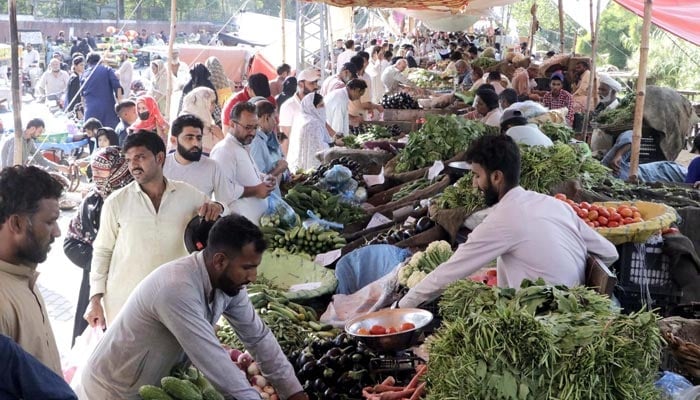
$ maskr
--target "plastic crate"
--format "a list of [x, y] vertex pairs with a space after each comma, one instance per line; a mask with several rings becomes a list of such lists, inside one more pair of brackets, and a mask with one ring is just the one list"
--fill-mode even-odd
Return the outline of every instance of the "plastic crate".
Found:
[[44, 134], [36, 138], [35, 140], [38, 144], [47, 143], [59, 144], [64, 143], [67, 141], [69, 135], [68, 131], [63, 133]]
[[658, 135], [653, 133], [649, 136], [642, 136], [640, 145], [639, 158], [639, 164], [661, 161], [665, 160], [665, 157], [661, 149], [659, 144]]
[[660, 314], [669, 315], [674, 307], [679, 304], [682, 293], [675, 285], [671, 278], [669, 257], [663, 253], [663, 238], [659, 235], [654, 235], [644, 244], [626, 243], [618, 246], [619, 259], [613, 266], [618, 278], [618, 284], [615, 288], [614, 294], [625, 312], [634, 312], [644, 308], [649, 309], [657, 309]]

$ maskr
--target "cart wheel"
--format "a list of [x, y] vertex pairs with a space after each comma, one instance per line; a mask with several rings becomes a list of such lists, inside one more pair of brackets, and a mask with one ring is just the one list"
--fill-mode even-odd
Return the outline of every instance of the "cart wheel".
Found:
[[80, 184], [80, 171], [78, 166], [74, 164], [74, 165], [69, 166], [69, 171], [68, 176], [70, 183], [68, 189], [71, 192], [75, 192], [78, 188]]

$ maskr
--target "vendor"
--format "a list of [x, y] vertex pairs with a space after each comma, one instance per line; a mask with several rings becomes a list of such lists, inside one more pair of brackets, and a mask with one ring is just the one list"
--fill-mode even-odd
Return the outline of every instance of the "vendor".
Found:
[[163, 265], [147, 277], [130, 296], [124, 308], [90, 356], [83, 371], [81, 385], [77, 390], [79, 399], [136, 399], [141, 385], [155, 385], [181, 361], [189, 359], [225, 398], [241, 400], [260, 400], [260, 394], [252, 388], [245, 375], [231, 360], [214, 333], [214, 326], [222, 315], [227, 319], [241, 341], [253, 356], [265, 376], [279, 393], [282, 399], [295, 400], [308, 400], [290, 364], [270, 330], [255, 312], [245, 289], [246, 285], [254, 281], [266, 244], [261, 231], [240, 214], [221, 217], [212, 227], [204, 250]]
[[438, 267], [401, 299], [398, 305], [402, 308], [416, 307], [439, 296], [449, 284], [469, 276], [496, 258], [498, 285], [502, 287], [519, 288], [523, 279], [535, 280], [542, 277], [548, 284], [574, 286], [584, 283], [587, 254], [592, 254], [608, 265], [617, 260], [618, 256], [615, 246], [583, 222], [568, 204], [549, 196], [526, 190], [519, 186], [520, 170], [520, 153], [518, 147], [511, 137], [506, 135], [492, 136], [488, 135], [476, 139], [467, 151], [466, 159], [471, 165], [473, 176], [473, 185], [483, 192], [486, 205], [492, 208], [488, 216], [470, 234], [466, 243], [462, 244], [448, 261]]
[[[602, 164], [612, 169], [614, 177], [624, 180], [629, 180], [631, 152], [633, 133], [631, 129], [620, 134], [617, 138], [613, 147], [609, 150], [601, 161]], [[674, 162], [666, 161], [638, 164], [637, 179], [641, 182], [685, 182], [687, 173], [686, 168]]]
[[606, 110], [611, 110], [615, 109], [620, 105], [616, 95], [622, 90], [621, 84], [607, 74], [601, 73], [598, 76], [599, 82], [598, 93], [600, 98], [595, 110], [596, 114]]
[[506, 135], [510, 136], [518, 144], [522, 144], [530, 146], [540, 146], [549, 147], [553, 145], [552, 140], [543, 133], [535, 124], [529, 123], [519, 110], [508, 109], [503, 112], [501, 119], [501, 132]]
[[406, 69], [408, 65], [406, 59], [400, 58], [396, 60], [394, 64], [386, 68], [382, 74], [381, 79], [387, 93], [393, 93], [399, 90], [399, 84], [406, 85], [411, 85], [407, 77], [403, 73]]
[[[700, 188], [700, 157], [695, 157], [691, 162], [688, 167], [685, 183], [693, 184], [695, 188]], [[691, 153], [700, 154], [700, 134], [699, 136], [695, 136]]]

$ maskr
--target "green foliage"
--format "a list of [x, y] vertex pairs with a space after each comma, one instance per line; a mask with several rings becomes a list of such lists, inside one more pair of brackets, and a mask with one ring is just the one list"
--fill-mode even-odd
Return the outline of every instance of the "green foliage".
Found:
[[[559, 50], [559, 19], [558, 8], [553, 4], [548, 2], [539, 1], [537, 15], [539, 22], [540, 29], [534, 37], [537, 43], [544, 43], [544, 47], [540, 44], [537, 46], [541, 49], [553, 49]], [[511, 14], [511, 23], [514, 23], [517, 30], [518, 35], [525, 37], [529, 35], [532, 18], [530, 11], [533, 1], [529, 0], [527, 1], [519, 1], [510, 6]], [[565, 48], [570, 50], [573, 46], [573, 40], [577, 30], [581, 27], [574, 20], [565, 15], [564, 24]]]
[[[598, 57], [597, 61], [598, 65], [603, 64], [609, 64], [621, 69], [625, 67], [628, 59], [634, 51], [639, 46], [640, 32], [642, 20], [635, 15], [614, 3], [610, 3], [608, 7], [603, 10], [600, 17], [600, 22], [598, 44]], [[577, 53], [584, 54], [591, 54], [590, 33], [582, 37], [577, 45]]]
[[[700, 48], [652, 26], [652, 31], [647, 69], [648, 79], [647, 83], [661, 86], [665, 86], [681, 90], [683, 89], [700, 90]], [[639, 60], [639, 50], [637, 49], [629, 59], [628, 68], [638, 72]]]

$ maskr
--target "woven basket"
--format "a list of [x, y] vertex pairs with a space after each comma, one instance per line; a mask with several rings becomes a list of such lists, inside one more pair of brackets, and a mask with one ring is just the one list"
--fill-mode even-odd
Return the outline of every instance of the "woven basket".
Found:
[[700, 320], [696, 320], [677, 317], [669, 317], [658, 322], [663, 335], [666, 340], [671, 353], [683, 370], [693, 377], [700, 378], [700, 344]]
[[597, 232], [616, 245], [629, 242], [638, 243], [643, 243], [655, 233], [668, 227], [677, 220], [678, 216], [674, 209], [664, 204], [640, 201], [635, 202], [613, 202], [593, 203], [599, 206], [610, 207], [617, 207], [624, 204], [632, 205], [638, 208], [642, 216], [645, 221], [613, 228], [595, 228]]
[[608, 124], [602, 125], [598, 125], [597, 128], [607, 133], [607, 134], [616, 135], [623, 132], [633, 129], [633, 122], [625, 122], [627, 123]]

